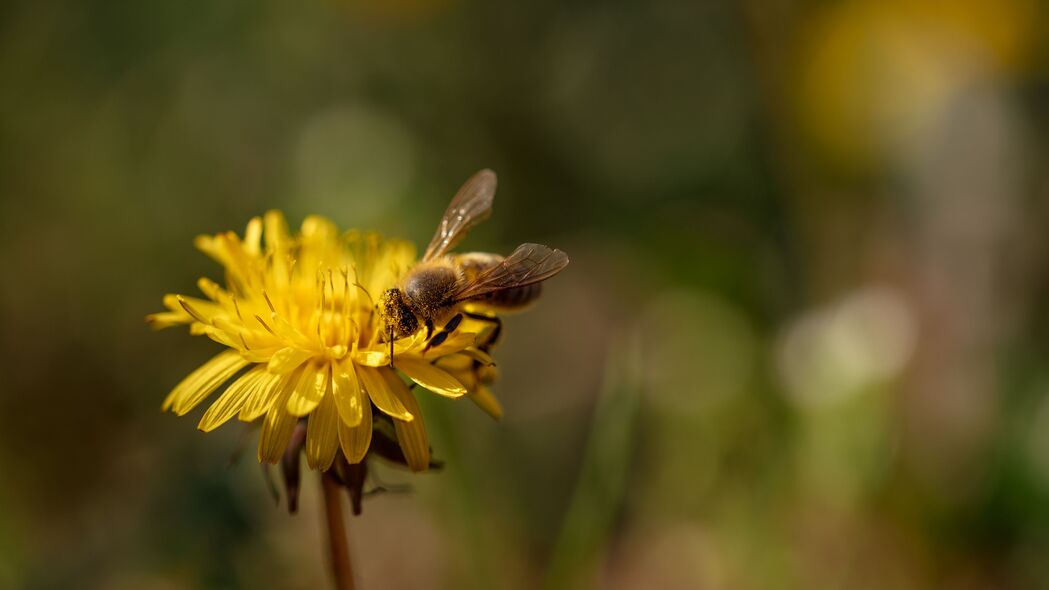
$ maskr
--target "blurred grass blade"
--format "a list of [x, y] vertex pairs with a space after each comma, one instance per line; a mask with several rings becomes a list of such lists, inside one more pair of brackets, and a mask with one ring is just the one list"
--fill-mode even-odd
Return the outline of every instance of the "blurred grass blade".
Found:
[[446, 524], [463, 546], [466, 554], [471, 556], [466, 576], [457, 587], [471, 589], [490, 588], [494, 577], [492, 543], [482, 525], [486, 515], [484, 504], [477, 491], [484, 488], [475, 466], [466, 455], [462, 438], [448, 405], [434, 395], [421, 395], [419, 401], [426, 419], [426, 428], [435, 447], [441, 449], [440, 457], [445, 461], [442, 471], [442, 485], [449, 493], [442, 494], [440, 513], [445, 519]]
[[585, 587], [597, 558], [609, 536], [611, 528], [621, 508], [636, 445], [634, 440], [640, 403], [641, 390], [639, 341], [631, 337], [628, 346], [621, 346], [621, 339], [610, 347], [606, 362], [605, 381], [597, 405], [579, 477], [557, 539], [545, 585], [549, 589]]

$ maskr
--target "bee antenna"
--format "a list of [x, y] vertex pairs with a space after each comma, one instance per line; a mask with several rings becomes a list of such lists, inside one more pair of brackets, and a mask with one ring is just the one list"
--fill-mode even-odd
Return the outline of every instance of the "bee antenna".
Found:
[[394, 332], [393, 327], [391, 324], [388, 329], [389, 333], [390, 350], [389, 357], [389, 367], [394, 368], [393, 362], [394, 354], [394, 338], [393, 334]]

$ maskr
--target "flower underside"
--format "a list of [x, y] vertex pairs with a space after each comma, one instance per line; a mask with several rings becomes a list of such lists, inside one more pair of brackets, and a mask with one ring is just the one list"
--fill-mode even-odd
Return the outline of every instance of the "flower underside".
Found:
[[262, 421], [258, 460], [275, 464], [285, 452], [299, 419], [308, 421], [304, 450], [311, 469], [329, 470], [340, 450], [351, 465], [363, 461], [372, 441], [375, 410], [391, 419], [404, 460], [412, 470], [423, 471], [430, 465], [430, 449], [419, 406], [412, 390], [415, 384], [450, 399], [467, 396], [496, 418], [502, 409], [487, 387], [482, 368], [492, 365], [491, 358], [475, 344], [486, 325], [467, 319], [442, 343], [427, 350], [426, 336], [422, 331], [394, 341], [391, 367], [390, 344], [382, 340], [382, 320], [374, 302], [415, 263], [414, 246], [404, 241], [383, 239], [375, 234], [352, 231], [340, 234], [332, 222], [317, 216], [306, 217], [299, 233], [292, 236], [281, 213], [272, 211], [249, 222], [243, 240], [233, 232], [197, 237], [196, 246], [225, 267], [225, 287], [203, 277], [197, 283], [205, 298], [170, 294], [163, 299], [167, 311], [151, 315], [146, 319], [156, 328], [188, 324], [191, 334], [205, 335], [228, 348], [182, 379], [165, 399], [162, 408], [183, 416], [228, 383], [200, 420], [199, 429], [209, 432], [236, 416], [243, 422]]

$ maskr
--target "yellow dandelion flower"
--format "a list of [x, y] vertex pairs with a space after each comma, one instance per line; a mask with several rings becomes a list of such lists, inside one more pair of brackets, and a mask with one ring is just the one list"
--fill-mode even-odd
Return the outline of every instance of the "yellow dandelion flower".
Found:
[[163, 298], [167, 311], [150, 315], [147, 319], [156, 328], [187, 324], [192, 334], [205, 335], [228, 348], [188, 375], [165, 398], [162, 408], [183, 416], [228, 383], [200, 420], [199, 429], [208, 432], [237, 416], [242, 422], [263, 421], [257, 454], [261, 462], [276, 463], [285, 452], [297, 423], [306, 418], [305, 453], [311, 469], [329, 470], [340, 449], [349, 463], [361, 463], [369, 449], [373, 431], [372, 406], [391, 418], [408, 467], [417, 472], [429, 468], [430, 449], [419, 406], [410, 386], [400, 375], [443, 397], [456, 398], [467, 395], [495, 417], [502, 412], [478, 371], [492, 360], [473, 345], [483, 323], [467, 320], [443, 342], [429, 349], [422, 331], [397, 339], [392, 346], [382, 338], [383, 324], [375, 300], [416, 263], [412, 244], [359, 232], [340, 233], [331, 221], [314, 215], [305, 219], [299, 233], [292, 236], [281, 213], [272, 211], [249, 222], [243, 240], [233, 232], [198, 237], [195, 245], [225, 268], [225, 287], [203, 277], [197, 284], [205, 298], [171, 294]]
[[412, 244], [355, 231], [340, 233], [331, 221], [314, 215], [304, 219], [300, 232], [293, 235], [279, 211], [249, 221], [243, 238], [232, 232], [198, 237], [195, 245], [225, 268], [225, 287], [203, 277], [197, 284], [204, 298], [170, 294], [164, 297], [165, 311], [146, 317], [156, 329], [186, 324], [192, 334], [205, 335], [227, 348], [184, 378], [163, 401], [162, 408], [184, 416], [225, 385], [199, 422], [198, 429], [208, 432], [233, 419], [262, 422], [257, 454], [261, 463], [281, 463], [290, 511], [297, 510], [300, 458], [304, 450], [309, 467], [320, 471], [332, 568], [337, 588], [353, 588], [354, 584], [338, 488], [346, 488], [354, 514], [360, 514], [369, 455], [404, 463], [415, 472], [431, 466], [430, 449], [421, 410], [412, 390], [416, 385], [448, 398], [467, 397], [497, 419], [503, 411], [488, 387], [497, 375], [489, 352], [503, 328], [496, 314], [523, 308], [538, 297], [541, 283], [564, 269], [569, 259], [564, 252], [538, 244], [523, 243], [508, 255], [452, 251], [471, 229], [490, 215], [496, 184], [495, 172], [483, 169], [467, 180], [450, 202], [421, 260], [417, 261]]

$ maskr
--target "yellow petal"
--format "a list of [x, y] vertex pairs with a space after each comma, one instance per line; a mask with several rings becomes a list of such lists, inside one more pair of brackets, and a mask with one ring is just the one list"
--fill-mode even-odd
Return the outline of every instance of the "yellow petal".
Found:
[[279, 375], [272, 374], [267, 371], [264, 377], [260, 377], [259, 385], [253, 390], [240, 411], [238, 419], [245, 422], [252, 422], [267, 412], [295, 374]]
[[460, 351], [460, 353], [487, 366], [495, 365], [494, 359], [487, 353], [475, 347], [468, 347]]
[[242, 345], [239, 340], [234, 340], [230, 334], [211, 325], [202, 325], [202, 332], [214, 341], [227, 347], [239, 350]]
[[329, 469], [335, 457], [339, 444], [338, 428], [340, 421], [333, 396], [329, 394], [324, 396], [318, 406], [310, 415], [307, 428], [306, 449], [306, 455], [308, 464], [311, 468], [323, 471]]
[[484, 411], [497, 420], [503, 416], [503, 408], [498, 400], [487, 386], [480, 384], [470, 393], [469, 398]]
[[365, 350], [359, 351], [353, 356], [353, 361], [359, 365], [363, 365], [371, 367], [380, 367], [387, 366], [389, 362], [388, 348], [386, 352], [375, 350]]
[[428, 440], [418, 404], [414, 396], [402, 380], [396, 375], [391, 372], [384, 372], [384, 378], [391, 390], [409, 410], [417, 418], [411, 421], [396, 419], [394, 421], [398, 442], [412, 471], [426, 471], [429, 465], [430, 455]]
[[[434, 359], [442, 356], [460, 351], [475, 344], [476, 334], [468, 332], [459, 332], [446, 339], [443, 343], [426, 351], [423, 356], [429, 359]], [[397, 361], [395, 359], [395, 366]]]
[[225, 314], [225, 310], [219, 306], [207, 301], [203, 300], [176, 295], [176, 298], [180, 306], [191, 316], [199, 322], [210, 325], [211, 319], [217, 315]]
[[[417, 349], [424, 348], [427, 340], [424, 330], [420, 330], [409, 336], [395, 340], [394, 347], [394, 352], [395, 356]], [[389, 344], [385, 342], [383, 350], [388, 352]]]
[[216, 315], [226, 314], [225, 308], [209, 300], [175, 294], [169, 294], [164, 296], [163, 301], [164, 305], [171, 311], [176, 312], [184, 312], [199, 320], [204, 319], [204, 323], [208, 323], [206, 319]]
[[287, 373], [297, 368], [312, 356], [311, 352], [292, 347], [286, 347], [276, 352], [271, 358], [268, 365], [268, 369], [271, 373], [278, 374], [282, 374]]
[[332, 221], [324, 217], [317, 215], [309, 215], [303, 221], [301, 227], [301, 234], [304, 240], [320, 246], [324, 244], [333, 242], [338, 234], [338, 229]]
[[469, 357], [465, 355], [465, 350], [460, 354], [448, 355], [439, 359], [435, 362], [436, 366], [455, 374], [471, 371], [473, 366], [473, 360]]
[[[365, 349], [358, 349], [353, 356], [353, 360], [359, 365], [382, 367], [389, 365], [389, 355], [390, 347], [388, 342], [377, 342]], [[394, 357], [413, 351], [420, 351], [425, 345], [426, 339], [423, 331], [418, 331], [414, 334], [394, 341]]]
[[348, 426], [343, 420], [338, 420], [338, 431], [341, 448], [349, 463], [360, 463], [364, 458], [370, 445], [372, 434], [372, 424], [371, 403], [362, 404], [362, 418], [359, 424], [353, 427]]
[[236, 347], [241, 348], [243, 346], [238, 337], [245, 331], [242, 325], [237, 321], [226, 316], [217, 316], [212, 319], [212, 326], [216, 329], [226, 333], [231, 337], [236, 337]]
[[298, 418], [287, 412], [286, 407], [287, 401], [295, 385], [286, 383], [283, 390], [279, 393], [266, 414], [263, 421], [262, 431], [259, 439], [258, 458], [260, 462], [275, 463], [279, 461], [287, 446]]
[[219, 354], [191, 373], [178, 384], [167, 397], [161, 406], [163, 410], [173, 409], [179, 415], [183, 415], [191, 410], [248, 363], [236, 350], [228, 350]]
[[365, 366], [358, 367], [361, 383], [378, 409], [395, 418], [409, 421], [413, 419], [413, 415], [391, 389], [387, 380], [383, 377], [384, 373], [393, 373], [388, 369], [378, 369]]
[[304, 416], [316, 408], [324, 396], [330, 379], [330, 372], [327, 365], [321, 367], [311, 362], [303, 368], [301, 376], [294, 388], [287, 402], [287, 411], [298, 418]]
[[261, 247], [260, 245], [263, 227], [262, 220], [260, 217], [254, 217], [249, 222], [245, 231], [244, 244], [246, 252], [253, 256], [258, 256], [261, 252]]
[[163, 296], [162, 301], [164, 306], [170, 311], [174, 312], [178, 312], [185, 313], [178, 301], [178, 294], [168, 293]]
[[264, 218], [264, 238], [266, 245], [268, 251], [282, 251], [290, 241], [290, 237], [287, 223], [282, 213], [275, 210], [270, 210], [265, 213]]
[[242, 409], [245, 403], [251, 395], [254, 389], [258, 387], [261, 379], [265, 379], [268, 374], [264, 366], [257, 366], [231, 384], [221, 396], [211, 405], [198, 424], [198, 429], [208, 433], [226, 422]]
[[447, 372], [425, 361], [415, 358], [403, 357], [397, 360], [396, 368], [403, 372], [416, 383], [442, 396], [456, 398], [466, 394], [467, 390], [460, 382]]
[[199, 235], [194, 238], [194, 243], [195, 247], [217, 261], [221, 263], [224, 262], [218, 251], [218, 242], [213, 236], [207, 235]]
[[198, 289], [210, 299], [213, 301], [219, 301], [220, 298], [226, 295], [225, 290], [219, 285], [213, 281], [204, 277], [200, 277], [197, 282]]
[[357, 426], [361, 421], [364, 402], [366, 401], [361, 392], [359, 383], [352, 362], [345, 361], [332, 366], [332, 374], [333, 396], [341, 420], [348, 426]]
[[270, 312], [269, 317], [270, 321], [268, 325], [274, 330], [279, 337], [291, 342], [300, 343], [300, 346], [304, 345], [309, 346], [309, 339], [293, 326], [292, 326], [284, 316], [275, 312]]
[[185, 313], [169, 312], [160, 312], [152, 314], [146, 316], [146, 320], [150, 327], [156, 330], [191, 322], [193, 319]]
[[267, 364], [272, 357], [279, 349], [274, 348], [254, 348], [242, 351], [242, 356], [251, 362]]

